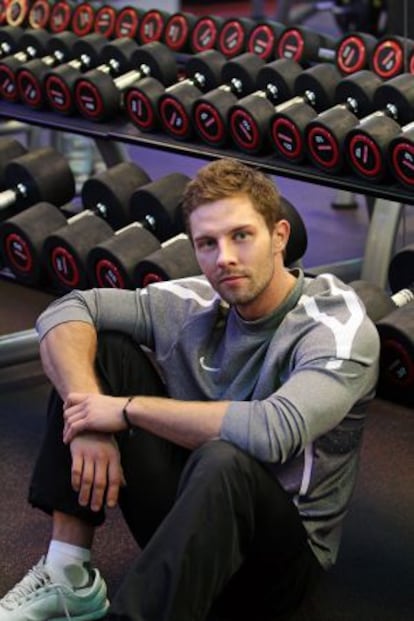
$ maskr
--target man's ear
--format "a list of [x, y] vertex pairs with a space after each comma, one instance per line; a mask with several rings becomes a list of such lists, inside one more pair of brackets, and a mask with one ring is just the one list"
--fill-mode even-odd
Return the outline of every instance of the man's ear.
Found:
[[290, 231], [290, 225], [289, 221], [285, 219], [281, 219], [275, 223], [274, 227], [273, 236], [273, 244], [275, 252], [280, 252], [284, 253], [286, 247], [289, 239]]

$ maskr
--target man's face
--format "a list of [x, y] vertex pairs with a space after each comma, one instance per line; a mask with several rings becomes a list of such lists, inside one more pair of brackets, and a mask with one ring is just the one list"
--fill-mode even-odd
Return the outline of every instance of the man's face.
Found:
[[263, 218], [254, 208], [249, 198], [243, 194], [235, 197], [221, 199], [198, 207], [190, 216], [190, 226], [198, 261], [204, 274], [223, 299], [237, 308], [241, 316], [250, 320], [263, 316], [275, 308], [280, 301], [278, 279], [275, 268], [279, 269], [283, 266], [282, 251], [287, 240], [289, 228], [285, 220], [276, 224], [272, 235]]

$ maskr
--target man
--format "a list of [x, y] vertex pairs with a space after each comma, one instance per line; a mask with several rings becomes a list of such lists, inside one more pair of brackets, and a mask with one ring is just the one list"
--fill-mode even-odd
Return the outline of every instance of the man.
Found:
[[94, 528], [104, 521], [104, 508], [119, 503], [129, 527], [142, 550], [110, 605], [107, 619], [142, 621], [197, 621], [216, 615], [238, 619], [276, 619], [296, 608], [318, 570], [334, 564], [339, 544], [341, 523], [354, 485], [366, 403], [372, 398], [377, 376], [379, 338], [354, 291], [331, 275], [306, 278], [300, 269], [288, 270], [282, 261], [290, 233], [275, 186], [264, 174], [230, 158], [205, 165], [188, 185], [184, 200], [184, 214], [203, 276], [158, 284], [136, 291], [97, 290], [71, 293], [51, 305], [37, 321], [43, 365], [56, 390], [51, 397], [46, 437], [35, 468], [30, 490], [30, 502], [53, 515], [52, 537], [47, 554], [0, 603], [0, 621], [103, 618], [108, 608], [105, 584], [97, 569], [91, 569], [91, 550]]

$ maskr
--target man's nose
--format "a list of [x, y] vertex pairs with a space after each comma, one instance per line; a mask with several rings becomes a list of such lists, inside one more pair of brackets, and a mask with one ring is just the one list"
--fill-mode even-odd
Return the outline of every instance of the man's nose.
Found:
[[222, 240], [218, 243], [217, 250], [217, 259], [216, 261], [218, 266], [223, 266], [236, 263], [237, 260], [233, 245], [227, 240]]

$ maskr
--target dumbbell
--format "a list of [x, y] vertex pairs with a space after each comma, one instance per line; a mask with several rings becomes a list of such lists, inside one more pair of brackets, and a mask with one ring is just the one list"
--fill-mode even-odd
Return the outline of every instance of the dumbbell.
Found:
[[162, 41], [163, 36], [166, 24], [170, 16], [169, 12], [156, 8], [146, 11], [141, 20], [138, 30], [138, 42], [143, 45], [155, 41]]
[[73, 58], [74, 45], [78, 41], [78, 37], [72, 32], [66, 31], [51, 37], [47, 45], [47, 55], [42, 57], [32, 59], [17, 69], [15, 75], [18, 97], [22, 103], [33, 109], [40, 109], [47, 106], [43, 85], [45, 77], [50, 69], [67, 62]]
[[371, 57], [378, 41], [375, 37], [367, 33], [354, 32], [346, 34], [338, 41], [332, 37], [318, 33], [306, 27], [294, 26], [286, 29], [281, 35], [276, 44], [275, 56], [289, 58], [303, 65], [324, 62], [334, 62], [343, 75], [348, 75], [363, 69], [368, 69]]
[[31, 28], [40, 28], [49, 29], [49, 25], [53, 3], [49, 0], [35, 0], [31, 5], [29, 9], [28, 18], [28, 26]]
[[30, 5], [26, 0], [8, 0], [6, 6], [6, 21], [8, 25], [13, 26], [17, 26], [25, 28], [28, 26], [28, 20]]
[[0, 28], [0, 58], [3, 58], [15, 53], [19, 50], [20, 46], [20, 41], [25, 32], [23, 28], [17, 27], [8, 26], [4, 26]]
[[2, 220], [42, 200], [51, 202], [57, 205], [62, 205], [71, 200], [75, 192], [75, 183], [73, 174], [65, 158], [53, 148], [43, 147], [28, 152], [12, 160], [4, 168], [4, 178], [7, 189], [0, 193], [0, 211]]
[[414, 406], [414, 314], [414, 302], [412, 301], [408, 304], [398, 308], [377, 323], [377, 327], [380, 337], [381, 346], [380, 351], [380, 369], [377, 387], [377, 395], [385, 399], [394, 401], [411, 408]]
[[259, 56], [250, 52], [246, 52], [229, 60], [223, 65], [221, 73], [221, 85], [194, 100], [192, 108], [192, 125], [201, 139], [211, 146], [222, 146], [226, 144], [228, 137], [228, 127], [227, 123], [228, 113], [232, 105], [240, 98], [245, 96], [255, 90], [258, 74], [266, 62]]
[[335, 59], [336, 40], [332, 37], [317, 32], [304, 26], [293, 26], [285, 28], [276, 42], [275, 51], [275, 56], [279, 58], [288, 58], [302, 64], [319, 63], [325, 61], [333, 62]]
[[6, 11], [8, 0], [1, 0], [0, 5], [0, 26], [3, 26], [5, 23], [6, 25]]
[[87, 35], [93, 32], [94, 25], [95, 19], [95, 9], [93, 5], [89, 2], [81, 2], [74, 7], [72, 14], [71, 27], [72, 31], [80, 37]]
[[407, 287], [408, 285], [412, 288], [414, 285], [414, 244], [410, 244], [405, 246], [395, 253], [389, 265], [388, 276], [389, 285], [392, 291], [395, 292], [399, 291]]
[[398, 135], [390, 141], [388, 150], [389, 158], [388, 157], [391, 172], [397, 181], [407, 188], [414, 188], [414, 121], [402, 127]]
[[[190, 179], [186, 176], [178, 173], [173, 173], [159, 179], [138, 187], [132, 194], [129, 201], [130, 213], [133, 222], [122, 228], [90, 250], [87, 259], [87, 270], [90, 282], [97, 287], [110, 286], [116, 288], [133, 288], [137, 286], [134, 274], [137, 265], [145, 257], [167, 244], [169, 239], [182, 232], [184, 226], [181, 211], [181, 204], [184, 189]], [[186, 261], [185, 256], [175, 258], [180, 263]]]
[[400, 74], [380, 86], [376, 91], [374, 97], [374, 104], [375, 112], [363, 118], [356, 127], [348, 132], [345, 144], [345, 150], [350, 165], [353, 171], [362, 178], [376, 182], [384, 181], [389, 175], [387, 162], [389, 145], [392, 139], [400, 134], [402, 126], [414, 120], [414, 76], [410, 74]]
[[[298, 163], [304, 160], [306, 156], [304, 137], [307, 125], [321, 112], [333, 106], [335, 102], [335, 95], [336, 89], [341, 80], [341, 74], [335, 66], [320, 64], [311, 68], [299, 75], [295, 82], [295, 97], [277, 106], [270, 124], [270, 134], [273, 147], [279, 156], [293, 163]], [[365, 99], [360, 89], [358, 98], [361, 102], [365, 101], [364, 105], [368, 105], [369, 97]], [[369, 84], [364, 75], [358, 72], [358, 76], [364, 78], [360, 81], [365, 85]], [[353, 80], [352, 76], [347, 76], [348, 83], [356, 81], [358, 87], [358, 80]]]
[[[232, 102], [254, 90], [257, 74], [266, 62], [258, 56], [248, 52], [228, 60], [216, 50], [208, 50], [187, 63], [187, 68], [192, 78], [185, 80], [165, 91], [159, 99], [158, 108], [162, 126], [165, 131], [177, 139], [186, 139], [192, 136], [195, 128], [200, 136], [206, 141], [215, 141], [222, 142], [225, 137], [225, 119], [219, 116], [226, 113], [229, 108], [228, 101]], [[209, 72], [212, 67], [214, 72]]]
[[[95, 117], [99, 118], [101, 112], [99, 105], [102, 101], [102, 97], [100, 96], [96, 85], [103, 84], [103, 88], [112, 81], [112, 78], [121, 76], [134, 68], [133, 61], [135, 54], [140, 48], [138, 44], [131, 39], [125, 37], [113, 41], [107, 44], [102, 51], [99, 65], [83, 74], [76, 80], [74, 90], [74, 99], [79, 113], [86, 118], [96, 119]], [[95, 110], [95, 104], [98, 106]]]
[[[200, 274], [200, 269], [191, 243], [187, 237], [178, 236], [166, 242], [158, 249], [138, 263], [134, 271], [134, 282], [136, 287], [145, 287], [152, 283], [188, 276]], [[286, 266], [294, 266], [303, 256], [307, 247], [307, 235], [304, 223], [299, 213], [290, 201], [281, 195], [281, 202], [283, 217], [287, 219], [291, 226], [291, 233], [285, 250], [284, 261]]]
[[95, 14], [93, 29], [94, 32], [103, 36], [108, 39], [112, 38], [114, 36], [117, 17], [117, 11], [111, 4], [105, 4], [98, 8]]
[[246, 47], [246, 51], [256, 54], [266, 61], [274, 60], [275, 54], [275, 50], [277, 42], [286, 28], [285, 24], [271, 20], [264, 20], [256, 23], [249, 36]]
[[223, 17], [214, 15], [202, 15], [196, 19], [190, 34], [190, 49], [192, 53], [196, 54], [209, 49], [213, 49], [216, 47], [219, 33], [225, 21]]
[[50, 107], [55, 111], [65, 115], [73, 115], [77, 110], [74, 98], [74, 93], [75, 83], [82, 74], [96, 66], [100, 62], [102, 51], [108, 43], [105, 37], [95, 33], [91, 33], [81, 38], [74, 44], [73, 51], [74, 59], [56, 68], [50, 69], [45, 76], [43, 86], [45, 94], [45, 99]]
[[145, 11], [140, 8], [126, 5], [119, 10], [116, 17], [114, 29], [114, 38], [127, 37], [138, 41], [138, 28]]
[[404, 306], [414, 300], [414, 281], [404, 285], [401, 289], [393, 290], [391, 295], [377, 285], [364, 280], [357, 280], [349, 283], [351, 287], [355, 290], [360, 298], [363, 302], [368, 315], [373, 322], [376, 323], [400, 307]]
[[[290, 111], [294, 103], [301, 104], [310, 119], [316, 114], [310, 106], [306, 107], [305, 100], [312, 98], [319, 107], [328, 107], [333, 97], [334, 90], [341, 76], [338, 70], [334, 65], [326, 64], [319, 64], [304, 70], [296, 61], [285, 58], [274, 61], [262, 69], [258, 76], [258, 91], [247, 96], [231, 107], [229, 114], [229, 125], [232, 138], [239, 149], [249, 153], [257, 153], [270, 146], [270, 134], [271, 123], [276, 113], [286, 108]], [[292, 99], [293, 95], [304, 92], [304, 95]]]
[[[43, 261], [43, 247], [47, 238], [58, 231], [63, 231], [70, 226], [70, 233], [78, 237], [77, 242], [81, 244], [80, 252], [85, 258], [90, 246], [113, 234], [113, 229], [125, 225], [129, 217], [129, 201], [131, 193], [138, 187], [150, 180], [149, 176], [139, 167], [129, 162], [123, 162], [87, 180], [82, 189], [83, 194], [82, 199], [84, 210], [79, 212], [75, 205], [66, 204], [61, 208], [51, 202], [41, 201], [19, 213], [0, 224], [0, 236], [2, 243], [4, 262], [15, 276], [17, 280], [26, 284], [35, 285], [48, 280], [48, 271]], [[78, 271], [68, 273], [72, 264], [63, 251], [56, 251], [56, 271], [60, 268], [60, 273], [77, 286]]]
[[335, 95], [336, 106], [322, 112], [305, 126], [305, 135], [304, 139], [308, 157], [314, 165], [322, 170], [337, 173], [345, 166], [344, 145], [348, 132], [358, 124], [360, 119], [372, 112], [374, 108], [373, 104], [375, 91], [383, 82], [373, 71], [361, 70], [346, 78], [343, 78], [336, 88]]
[[0, 191], [7, 188], [8, 183], [5, 174], [5, 170], [8, 164], [13, 160], [18, 158], [28, 152], [27, 149], [16, 139], [4, 136], [0, 138]]
[[[350, 283], [364, 303], [368, 314], [375, 323], [380, 337], [380, 353], [379, 376], [377, 384], [377, 396], [392, 400], [407, 405], [414, 405], [414, 280], [409, 280], [403, 289], [396, 291], [390, 296], [379, 287], [365, 281], [356, 281]], [[411, 278], [414, 276], [411, 262]]]
[[219, 34], [217, 44], [217, 48], [222, 54], [228, 58], [232, 58], [241, 54], [247, 50], [247, 43], [252, 32], [256, 25], [256, 21], [250, 18], [240, 17], [230, 17], [225, 20]]
[[192, 135], [193, 129], [191, 121], [192, 107], [195, 100], [205, 91], [210, 90], [220, 83], [221, 70], [226, 61], [225, 57], [216, 50], [210, 49], [190, 57], [185, 66], [185, 77], [167, 88], [158, 80], [151, 77], [145, 78], [136, 85], [126, 90], [125, 97], [125, 108], [130, 119], [142, 131], [149, 131], [161, 125], [168, 133], [176, 138], [185, 139]]
[[179, 11], [170, 15], [165, 24], [162, 40], [172, 51], [182, 53], [191, 51], [190, 44], [191, 33], [197, 20], [196, 16], [187, 12], [179, 12]]
[[[162, 241], [175, 232], [173, 228], [176, 223], [177, 214], [167, 212], [156, 198], [151, 201], [150, 191], [146, 195], [146, 202], [134, 203], [132, 198], [141, 187], [150, 185], [148, 175], [144, 174], [134, 189], [130, 173], [124, 176], [120, 170], [122, 165], [118, 165], [112, 175], [102, 183], [102, 173], [95, 178], [87, 180], [82, 189], [82, 201], [86, 210], [70, 221], [67, 225], [55, 232], [45, 240], [42, 253], [42, 261], [48, 270], [51, 281], [60, 289], [83, 288], [89, 285], [87, 270], [87, 257], [93, 247], [107, 239], [112, 238], [116, 229], [136, 220], [141, 226], [134, 229], [135, 241], [138, 244], [142, 229], [148, 229]], [[171, 188], [182, 188], [189, 181], [185, 175], [173, 174], [165, 182], [168, 194], [172, 197]], [[121, 202], [123, 210], [123, 219], [119, 219], [119, 208]], [[105, 214], [106, 223], [102, 218]]]
[[200, 275], [201, 272], [192, 243], [186, 234], [182, 233], [166, 241], [157, 249], [140, 260], [135, 268], [133, 277], [134, 287], [140, 288], [144, 288], [154, 283]]
[[15, 79], [16, 70], [31, 59], [41, 56], [47, 55], [47, 46], [51, 37], [50, 33], [43, 29], [33, 30], [35, 29], [27, 29], [23, 36], [21, 37], [19, 45], [19, 51], [0, 60], [0, 97], [8, 101], [13, 102], [17, 100], [18, 96]]
[[373, 51], [371, 63], [372, 70], [376, 72], [383, 80], [388, 80], [402, 73], [406, 73], [410, 72], [409, 65], [409, 59], [414, 49], [414, 41], [397, 35], [384, 35], [377, 43]]
[[52, 7], [49, 22], [49, 31], [54, 34], [60, 33], [70, 29], [72, 18], [73, 12], [75, 8], [75, 3], [67, 0], [59, 0], [54, 3]]
[[109, 73], [104, 72], [101, 67], [88, 72], [78, 79], [75, 85], [75, 99], [79, 111], [83, 117], [95, 121], [103, 121], [111, 118], [117, 114], [123, 105], [123, 94], [130, 87], [141, 81], [145, 77], [151, 76], [168, 86], [178, 79], [177, 64], [173, 53], [161, 42], [154, 41], [138, 47], [130, 57], [130, 70], [113, 78]]

